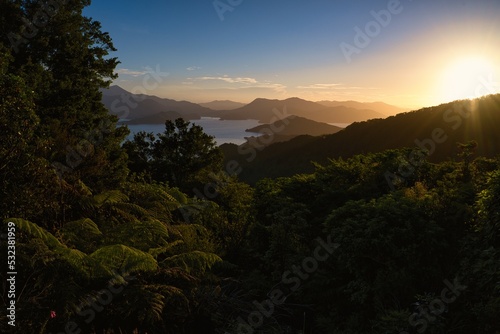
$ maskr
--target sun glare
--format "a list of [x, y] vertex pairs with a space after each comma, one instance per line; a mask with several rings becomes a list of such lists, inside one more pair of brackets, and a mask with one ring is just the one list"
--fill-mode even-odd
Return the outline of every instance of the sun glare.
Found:
[[443, 73], [440, 85], [441, 92], [440, 97], [445, 102], [461, 99], [470, 99], [494, 93], [492, 87], [488, 84], [494, 74], [494, 67], [491, 62], [484, 58], [479, 56], [472, 56], [459, 59], [449, 64], [445, 69]]

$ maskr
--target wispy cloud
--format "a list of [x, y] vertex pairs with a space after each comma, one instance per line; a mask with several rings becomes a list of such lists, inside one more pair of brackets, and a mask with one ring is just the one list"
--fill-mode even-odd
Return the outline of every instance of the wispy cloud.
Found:
[[189, 71], [193, 71], [201, 69], [201, 67], [193, 66], [189, 67], [187, 67], [186, 70]]
[[199, 77], [195, 79], [198, 80], [216, 80], [223, 81], [229, 83], [237, 83], [250, 84], [254, 84], [258, 83], [256, 79], [247, 77], [236, 77], [222, 76], [216, 77], [210, 76], [206, 76], [204, 77]]
[[232, 77], [228, 75], [211, 76], [193, 77], [187, 78], [183, 85], [190, 85], [187, 83], [192, 82], [194, 87], [207, 90], [214, 89], [228, 91], [238, 91], [242, 92], [245, 91], [249, 92], [252, 91], [265, 93], [268, 92], [272, 92], [281, 94], [285, 94], [288, 86], [278, 83], [274, 83], [270, 81], [260, 81], [255, 78], [249, 77], [238, 77], [236, 76]]
[[315, 84], [304, 86], [298, 86], [295, 88], [302, 89], [330, 89], [335, 88], [339, 86], [341, 86], [341, 84], [337, 83], [333, 83], [329, 84]]
[[375, 87], [369, 87], [351, 86], [347, 86], [343, 84], [339, 83], [332, 83], [330, 84], [315, 84], [304, 86], [299, 86], [295, 87], [298, 89], [315, 90], [369, 90], [376, 90], [380, 88]]
[[132, 70], [123, 68], [121, 69], [117, 69], [116, 72], [118, 74], [126, 75], [130, 75], [134, 77], [136, 77], [144, 75], [149, 72], [145, 71]]

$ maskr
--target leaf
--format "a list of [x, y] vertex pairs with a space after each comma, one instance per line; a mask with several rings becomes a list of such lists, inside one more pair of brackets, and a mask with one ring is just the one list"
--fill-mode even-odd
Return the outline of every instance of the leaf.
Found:
[[90, 257], [103, 265], [109, 270], [118, 272], [121, 271], [132, 272], [139, 271], [152, 272], [157, 269], [157, 262], [151, 255], [140, 250], [120, 244], [115, 245], [106, 246], [99, 249], [90, 255]]
[[104, 205], [105, 204], [114, 204], [121, 203], [127, 201], [128, 201], [128, 196], [127, 196], [118, 190], [109, 190], [111, 191], [106, 191], [102, 193], [95, 195], [93, 198], [94, 203], [96, 207], [100, 207]]
[[221, 258], [215, 254], [211, 253], [207, 253], [199, 251], [192, 251], [194, 252], [185, 253], [173, 256], [168, 258], [161, 262], [162, 267], [179, 267], [185, 270], [190, 273], [192, 272], [197, 273], [203, 274], [207, 271], [210, 270], [215, 263], [222, 262]]
[[41, 239], [49, 248], [58, 254], [76, 269], [88, 275], [88, 268], [91, 264], [89, 260], [88, 255], [76, 249], [69, 248], [61, 242], [54, 236], [41, 227], [29, 221], [17, 218], [4, 220], [4, 224], [11, 222], [15, 223], [16, 228], [30, 235], [35, 238]]

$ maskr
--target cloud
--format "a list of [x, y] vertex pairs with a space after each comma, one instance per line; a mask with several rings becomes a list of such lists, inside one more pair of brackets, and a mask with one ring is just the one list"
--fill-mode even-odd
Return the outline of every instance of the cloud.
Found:
[[298, 86], [295, 88], [302, 89], [332, 89], [342, 85], [338, 83], [333, 83], [331, 84], [316, 84], [305, 86]]
[[130, 75], [134, 77], [136, 77], [144, 75], [149, 72], [145, 71], [139, 71], [127, 69], [123, 68], [124, 69], [117, 69], [116, 72], [118, 74], [126, 75]]
[[298, 89], [302, 89], [323, 90], [376, 90], [380, 88], [375, 87], [371, 87], [349, 86], [345, 86], [344, 84], [338, 83], [333, 83], [331, 84], [315, 84], [304, 86], [299, 86], [295, 87]]
[[[204, 90], [214, 89], [230, 91], [248, 91], [253, 90], [263, 92], [272, 92], [282, 94], [286, 93], [287, 86], [279, 83], [275, 83], [268, 81], [258, 81], [257, 79], [249, 77], [231, 77], [227, 75], [221, 76], [213, 76], [193, 77], [187, 78], [183, 85], [189, 85], [188, 82], [196, 83], [190, 87], [196, 87], [199, 89], [206, 89]], [[223, 84], [214, 84], [217, 82], [221, 83]]]
[[257, 80], [253, 78], [245, 77], [237, 77], [233, 78], [228, 76], [216, 77], [206, 76], [204, 77], [199, 77], [195, 79], [200, 80], [218, 80], [223, 81], [229, 83], [236, 83], [253, 84], [257, 83]]
[[193, 66], [189, 67], [187, 67], [186, 70], [189, 71], [193, 71], [201, 69], [201, 67]]

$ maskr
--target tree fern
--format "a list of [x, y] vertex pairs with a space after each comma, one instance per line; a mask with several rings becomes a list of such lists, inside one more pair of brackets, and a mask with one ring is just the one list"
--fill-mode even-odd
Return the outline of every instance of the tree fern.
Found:
[[199, 250], [207, 252], [213, 252], [215, 248], [211, 240], [210, 235], [208, 231], [204, 226], [196, 224], [183, 224], [173, 226], [178, 232], [185, 244], [184, 252]]
[[59, 255], [77, 270], [88, 275], [88, 268], [91, 264], [86, 254], [76, 249], [69, 248], [58, 240], [56, 237], [41, 227], [29, 221], [17, 218], [4, 220], [4, 225], [8, 222], [14, 222], [16, 229], [26, 233], [35, 238], [41, 239], [49, 248]]
[[120, 203], [128, 201], [128, 196], [122, 193], [121, 191], [117, 190], [111, 190], [95, 195], [93, 198], [95, 206], [99, 208], [106, 204], [113, 204]]
[[180, 247], [182, 247], [184, 243], [182, 240], [177, 240], [172, 242], [167, 244], [167, 245], [162, 247], [150, 248], [148, 252], [150, 254], [154, 257], [157, 258], [158, 256], [163, 254], [174, 255]]
[[194, 252], [185, 253], [173, 256], [168, 258], [161, 262], [161, 266], [165, 268], [177, 267], [181, 268], [189, 273], [199, 274], [203, 274], [207, 271], [211, 269], [214, 264], [217, 263], [222, 262], [221, 258], [215, 254], [211, 253], [207, 253], [199, 251], [192, 251]]
[[86, 218], [87, 219], [83, 219], [66, 223], [60, 231], [61, 237], [65, 244], [74, 245], [78, 249], [87, 253], [94, 251], [97, 246], [101, 242], [103, 235], [98, 226], [90, 219]]
[[100, 263], [108, 269], [112, 271], [121, 272], [132, 272], [141, 271], [152, 272], [157, 269], [157, 261], [149, 254], [137, 249], [123, 245], [118, 244], [116, 245], [106, 246], [99, 249], [90, 255], [90, 258]]

